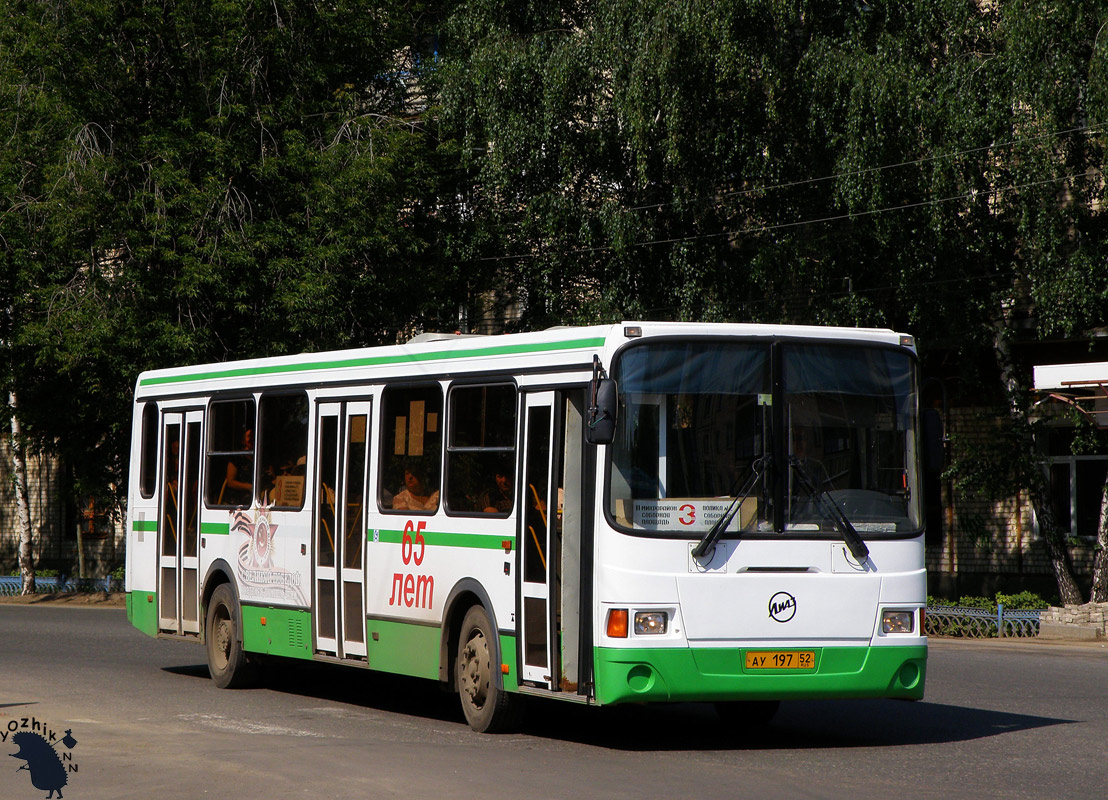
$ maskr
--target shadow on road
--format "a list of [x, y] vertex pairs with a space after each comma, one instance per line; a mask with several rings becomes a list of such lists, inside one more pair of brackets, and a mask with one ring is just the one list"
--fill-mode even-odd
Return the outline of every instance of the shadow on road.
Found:
[[[961, 742], [1075, 722], [1071, 720], [933, 703], [886, 700], [814, 700], [785, 702], [769, 726], [744, 728], [722, 722], [710, 704], [635, 705], [593, 708], [528, 698], [527, 715], [518, 733], [544, 738], [628, 751], [751, 750], [779, 750], [821, 748], [864, 748]], [[351, 705], [367, 710], [464, 725], [457, 697], [430, 681], [323, 664], [278, 661], [265, 664], [261, 686], [264, 690]], [[164, 667], [164, 671], [183, 678], [210, 680], [205, 664]]]
[[575, 708], [535, 708], [524, 724], [528, 733], [630, 751], [665, 750], [709, 750], [732, 749], [755, 750], [867, 748], [960, 742], [1071, 722], [1067, 720], [921, 702], [915, 703], [887, 700], [786, 701], [769, 726], [741, 728], [722, 722], [708, 704], [677, 704], [669, 706], [627, 706], [596, 710]]

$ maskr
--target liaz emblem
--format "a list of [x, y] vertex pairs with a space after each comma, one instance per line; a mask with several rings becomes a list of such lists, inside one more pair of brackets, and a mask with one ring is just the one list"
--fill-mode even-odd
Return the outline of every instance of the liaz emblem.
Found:
[[774, 620], [782, 623], [790, 621], [795, 615], [797, 606], [796, 599], [790, 594], [786, 592], [778, 592], [770, 598], [768, 609], [770, 617]]

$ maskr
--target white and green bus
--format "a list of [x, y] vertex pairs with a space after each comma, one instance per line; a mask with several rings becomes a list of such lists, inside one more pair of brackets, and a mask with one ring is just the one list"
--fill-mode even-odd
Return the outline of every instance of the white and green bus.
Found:
[[782, 699], [923, 696], [927, 650], [922, 623], [926, 596], [919, 463], [917, 362], [912, 337], [890, 331], [819, 327], [632, 322], [493, 337], [424, 334], [408, 344], [150, 371], [136, 381], [127, 526], [128, 617], [150, 636], [203, 642], [212, 678], [220, 687], [248, 686], [263, 658], [278, 656], [343, 664], [430, 679], [457, 691], [468, 722], [481, 732], [513, 724], [525, 695], [598, 705], [632, 702], [708, 701], [737, 718], [767, 718]]

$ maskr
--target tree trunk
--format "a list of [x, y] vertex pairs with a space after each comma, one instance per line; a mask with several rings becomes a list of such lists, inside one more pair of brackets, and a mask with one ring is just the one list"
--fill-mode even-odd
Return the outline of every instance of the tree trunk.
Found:
[[12, 390], [9, 394], [9, 402], [11, 417], [11, 449], [19, 535], [18, 558], [22, 583], [21, 594], [25, 595], [34, 594], [36, 588], [29, 506], [27, 498], [27, 475], [18, 414], [16, 393]]
[[1059, 530], [1053, 508], [1050, 502], [1045, 479], [1035, 447], [1028, 410], [1027, 393], [1019, 380], [1010, 348], [1005, 315], [1003, 311], [994, 322], [994, 350], [1008, 405], [1009, 423], [1018, 436], [1019, 445], [1028, 461], [1025, 479], [1027, 484], [1028, 498], [1032, 505], [1041, 535], [1045, 543], [1062, 602], [1066, 604], [1081, 604], [1083, 599], [1073, 573], [1072, 559], [1063, 536]]
[[1102, 496], [1096, 546], [1094, 557], [1092, 579], [1091, 602], [1100, 603], [1108, 602], [1108, 480], [1107, 478], [1102, 491]]

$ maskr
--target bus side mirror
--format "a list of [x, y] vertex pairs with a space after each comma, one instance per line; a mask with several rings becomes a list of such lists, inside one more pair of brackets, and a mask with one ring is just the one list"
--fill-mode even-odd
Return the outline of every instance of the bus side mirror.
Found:
[[613, 441], [617, 416], [617, 389], [616, 382], [609, 378], [595, 377], [590, 385], [589, 394], [592, 401], [588, 410], [585, 429], [587, 442], [594, 445], [609, 444]]

